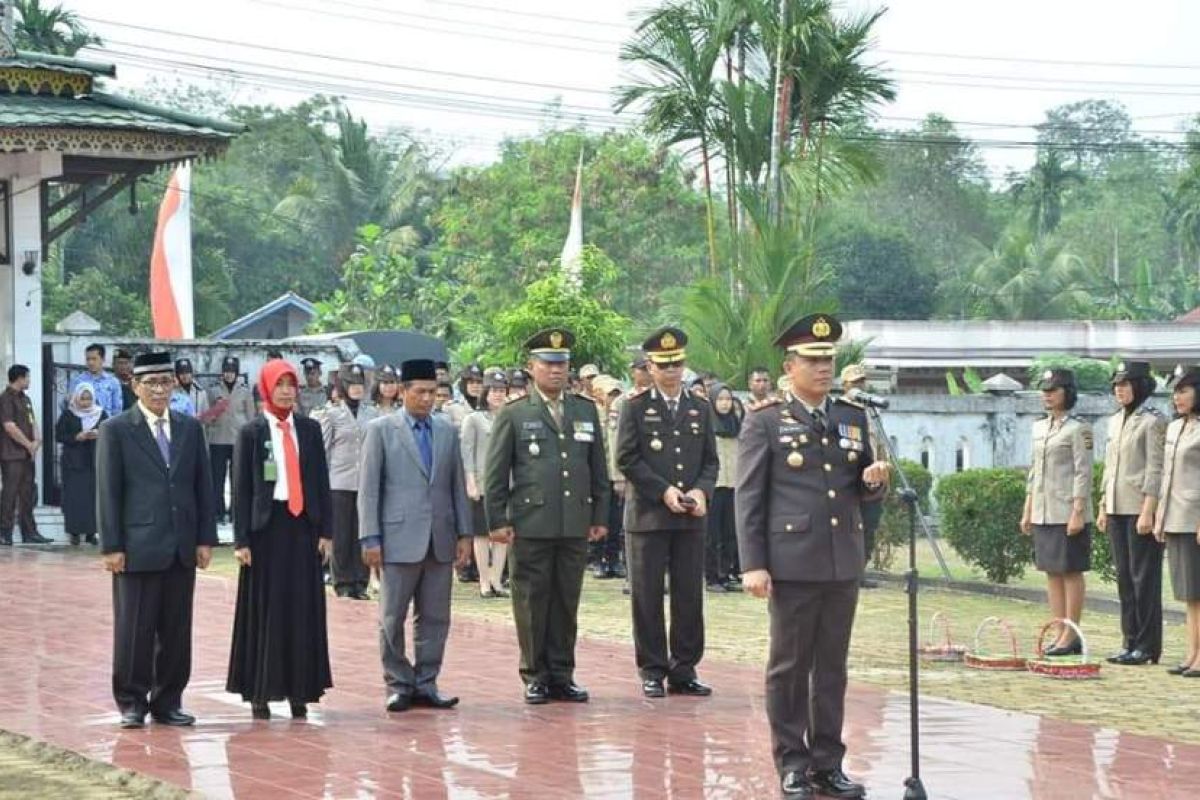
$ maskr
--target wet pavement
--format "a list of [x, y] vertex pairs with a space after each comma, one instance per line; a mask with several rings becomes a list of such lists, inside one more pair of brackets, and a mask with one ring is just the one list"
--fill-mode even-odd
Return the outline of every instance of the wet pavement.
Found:
[[[711, 699], [642, 700], [634, 674], [630, 645], [581, 641], [578, 680], [593, 692], [590, 704], [526, 707], [520, 702], [513, 629], [458, 617], [452, 630], [440, 688], [463, 699], [454, 711], [414, 710], [390, 717], [384, 710], [373, 603], [330, 599], [329, 620], [335, 687], [305, 723], [289, 720], [285, 703], [270, 722], [253, 722], [241, 701], [223, 690], [236, 587], [234, 580], [202, 575], [197, 584], [194, 669], [184, 706], [200, 718], [195, 728], [120, 731], [110, 692], [111, 632], [110, 581], [93, 559], [16, 549], [0, 551], [0, 726], [215, 798], [562, 798], [770, 798], [778, 796], [763, 708], [761, 669], [707, 661], [701, 674], [717, 691]], [[923, 777], [931, 798], [1082, 800], [1089, 798], [1200, 798], [1200, 748], [963, 703], [923, 700]], [[846, 770], [867, 784], [872, 798], [901, 797], [909, 760], [907, 697], [855, 684], [848, 699]]]

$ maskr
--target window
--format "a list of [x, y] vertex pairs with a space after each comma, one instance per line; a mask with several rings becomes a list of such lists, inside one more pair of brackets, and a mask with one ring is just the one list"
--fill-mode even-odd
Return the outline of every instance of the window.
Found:
[[956, 461], [955, 472], [961, 472], [970, 468], [970, 455], [969, 444], [965, 437], [959, 439], [956, 449]]
[[930, 437], [925, 437], [922, 441], [922, 445], [920, 461], [922, 466], [927, 470], [932, 471], [932, 466], [934, 462], [934, 440]]

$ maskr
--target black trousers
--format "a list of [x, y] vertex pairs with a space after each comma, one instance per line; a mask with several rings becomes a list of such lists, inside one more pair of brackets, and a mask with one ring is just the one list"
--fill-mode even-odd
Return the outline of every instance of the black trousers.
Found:
[[593, 558], [609, 566], [621, 563], [624, 546], [624, 532], [623, 523], [625, 503], [624, 497], [614, 490], [611, 496], [608, 519], [608, 532], [605, 538], [593, 544]]
[[34, 462], [30, 459], [0, 461], [0, 534], [10, 537], [16, 520], [23, 538], [38, 533], [33, 512], [35, 501], [35, 490], [34, 485], [35, 469]]
[[775, 581], [769, 605], [770, 623], [770, 645], [766, 676], [766, 709], [772, 735], [774, 760], [779, 773], [840, 767], [845, 751], [842, 736], [845, 694], [847, 686], [847, 659], [859, 588], [859, 580], [831, 582]]
[[875, 546], [876, 533], [880, 525], [884, 511], [884, 504], [881, 500], [873, 502], [865, 502], [861, 504], [861, 512], [864, 529], [864, 550], [866, 564], [870, 564]]
[[332, 519], [331, 523], [333, 543], [331, 565], [334, 587], [339, 593], [359, 589], [364, 589], [368, 586], [369, 578], [368, 571], [362, 560], [359, 542], [357, 503], [357, 491], [333, 490], [331, 494], [332, 502]]
[[212, 477], [217, 517], [224, 516], [227, 512], [225, 497], [225, 482], [233, 456], [234, 445], [209, 444], [210, 458], [210, 468]]
[[[704, 529], [692, 530], [630, 532], [627, 537], [636, 664], [643, 680], [668, 680], [678, 683], [696, 679], [696, 667], [703, 655], [705, 640], [703, 612], [704, 582]], [[671, 622], [668, 642], [664, 610], [664, 577], [669, 574], [670, 581], [669, 597]]]
[[734, 494], [734, 487], [717, 487], [714, 492], [707, 517], [707, 542], [705, 564], [705, 578], [707, 583], [714, 584], [724, 581], [739, 574], [736, 533]]
[[1157, 659], [1162, 653], [1162, 582], [1164, 545], [1156, 541], [1152, 535], [1138, 535], [1136, 528], [1136, 515], [1114, 515], [1107, 517], [1107, 528], [1114, 565], [1116, 569], [1121, 610], [1121, 623], [1124, 648], [1142, 650]]
[[113, 693], [118, 708], [123, 712], [164, 714], [180, 708], [182, 694], [190, 678], [195, 567], [185, 567], [177, 561], [170, 569], [151, 572], [125, 572], [113, 576], [114, 637], [113, 662]]
[[509, 551], [510, 586], [520, 654], [520, 675], [526, 683], [537, 681], [550, 685], [564, 685], [573, 681], [577, 630], [577, 614], [588, 550], [587, 538], [542, 539], [516, 536]]

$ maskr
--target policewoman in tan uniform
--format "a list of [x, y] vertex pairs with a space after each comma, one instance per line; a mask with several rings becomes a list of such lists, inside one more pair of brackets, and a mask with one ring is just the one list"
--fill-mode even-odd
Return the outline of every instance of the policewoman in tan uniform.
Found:
[[784, 363], [789, 383], [785, 397], [765, 400], [746, 414], [739, 439], [737, 484], [734, 497], [744, 590], [756, 597], [769, 597], [770, 637], [765, 703], [782, 794], [791, 798], [829, 797], [862, 798], [866, 789], [846, 776], [841, 767], [846, 750], [842, 737], [849, 643], [865, 561], [861, 502], [886, 492], [888, 465], [876, 461], [868, 437], [867, 416], [864, 409], [843, 398], [831, 399], [836, 347], [843, 326], [830, 315], [812, 315], [797, 322], [775, 342], [788, 352]]
[[[1045, 372], [1039, 384], [1047, 416], [1033, 424], [1033, 457], [1027, 480], [1027, 492], [1020, 527], [1022, 533], [1033, 536], [1035, 566], [1047, 574], [1049, 605], [1053, 618], [1080, 622], [1083, 607], [1085, 588], [1084, 573], [1090, 569], [1092, 508], [1092, 468], [1093, 432], [1088, 422], [1069, 413], [1076, 403], [1078, 394], [1073, 371], [1065, 369], [1052, 369]], [[1083, 645], [1070, 629], [1064, 626], [1057, 640], [1045, 653], [1049, 657], [1080, 654]]]
[[1147, 404], [1157, 385], [1148, 362], [1121, 362], [1112, 378], [1113, 391], [1120, 408], [1109, 420], [1104, 467], [1102, 506], [1096, 527], [1108, 533], [1121, 603], [1122, 651], [1106, 659], [1109, 663], [1132, 666], [1158, 662], [1162, 643], [1162, 570], [1163, 546], [1152, 534], [1161, 483], [1166, 420], [1158, 410]]
[[1173, 403], [1177, 417], [1167, 426], [1161, 489], [1154, 531], [1159, 541], [1165, 541], [1169, 558], [1171, 581], [1175, 599], [1186, 603], [1187, 649], [1186, 659], [1168, 671], [1172, 674], [1200, 678], [1200, 423], [1197, 412], [1197, 388], [1200, 384], [1200, 366], [1176, 367], [1174, 374]]

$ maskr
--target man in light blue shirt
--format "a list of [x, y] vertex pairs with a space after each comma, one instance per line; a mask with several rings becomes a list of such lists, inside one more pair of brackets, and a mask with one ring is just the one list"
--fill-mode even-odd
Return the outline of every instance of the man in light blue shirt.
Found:
[[104, 344], [94, 343], [88, 346], [85, 351], [86, 372], [76, 375], [72, 380], [69, 387], [68, 396], [73, 395], [78, 385], [83, 382], [91, 384], [95, 390], [95, 402], [99, 405], [112, 417], [121, 414], [124, 409], [121, 384], [115, 376], [104, 369], [106, 350]]

